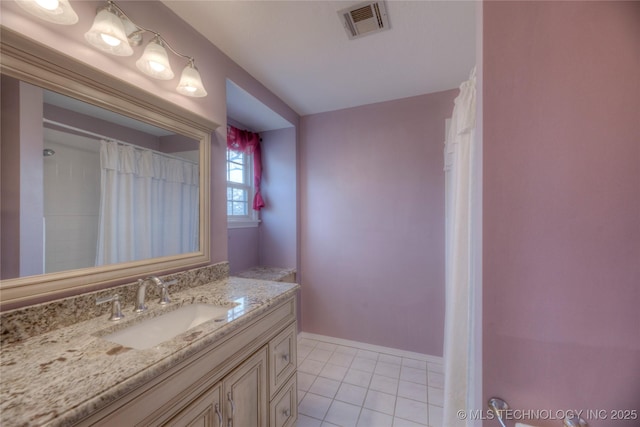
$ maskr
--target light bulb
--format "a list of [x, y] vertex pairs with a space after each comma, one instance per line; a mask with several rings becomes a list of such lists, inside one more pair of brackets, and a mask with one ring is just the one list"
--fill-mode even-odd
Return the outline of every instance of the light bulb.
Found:
[[121, 44], [121, 40], [107, 34], [101, 33], [103, 34], [100, 34], [101, 39], [110, 46], [115, 47], [116, 47]]
[[46, 21], [63, 25], [72, 25], [78, 22], [78, 16], [70, 5], [68, 0], [16, 0], [17, 3], [25, 10], [31, 14]]
[[57, 0], [36, 0], [37, 5], [41, 7], [46, 10], [53, 11], [57, 9], [59, 5], [59, 1]]
[[166, 68], [163, 64], [153, 61], [149, 61], [149, 67], [153, 69], [154, 71], [159, 73], [165, 70]]

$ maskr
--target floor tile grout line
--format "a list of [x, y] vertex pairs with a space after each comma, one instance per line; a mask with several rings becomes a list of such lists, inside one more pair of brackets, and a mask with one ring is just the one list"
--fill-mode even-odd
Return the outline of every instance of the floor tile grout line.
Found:
[[[370, 372], [371, 376], [368, 383], [362, 405], [358, 406], [358, 416], [355, 423], [359, 422], [365, 407], [364, 405], [371, 389], [371, 382], [376, 372], [377, 365], [381, 362], [380, 357], [382, 353], [378, 353], [375, 360], [376, 362], [373, 372]], [[344, 382], [346, 371], [340, 381], [335, 381], [339, 383], [336, 392], [331, 399], [331, 402], [321, 421], [324, 422], [329, 411], [334, 402], [340, 402], [351, 405], [356, 406], [349, 402], [345, 402], [337, 399], [336, 397], [338, 392], [343, 384], [350, 384]], [[393, 379], [398, 381], [398, 384], [395, 388], [394, 399], [394, 403], [393, 414], [389, 416], [393, 419], [397, 418], [405, 419], [401, 417], [396, 417], [395, 409], [397, 405], [398, 394], [399, 390], [400, 378], [389, 377], [385, 375], [378, 372], [377, 375]], [[338, 346], [334, 346], [331, 351], [331, 353], [325, 361], [315, 361], [323, 363], [322, 368], [323, 369], [328, 365], [330, 361], [334, 354], [340, 353], [336, 351], [340, 348]], [[349, 354], [352, 356], [349, 366], [345, 366], [347, 373], [353, 366], [354, 361], [357, 356], [357, 353], [353, 354]], [[325, 378], [327, 377], [321, 377], [318, 372], [318, 375], [314, 375], [314, 384], [318, 377]], [[307, 359], [313, 350], [307, 353], [307, 356], [303, 358], [303, 362]], [[311, 349], [315, 349], [319, 348], [317, 342]], [[309, 389], [306, 393], [314, 394]], [[401, 358], [399, 366], [402, 367], [402, 360]], [[378, 411], [374, 411], [369, 408], [367, 408], [375, 412], [380, 412]], [[311, 386], [312, 388], [313, 384], [312, 382]], [[428, 402], [428, 396], [427, 399]]]
[[[407, 366], [403, 363], [404, 359], [412, 359], [410, 358], [400, 358], [400, 363], [385, 362], [380, 360], [380, 356], [388, 353], [375, 352], [368, 350], [363, 350], [369, 353], [376, 353], [376, 358], [371, 360], [375, 360], [375, 364], [372, 372], [362, 371], [352, 366], [360, 349], [353, 347], [327, 343], [333, 346], [328, 357], [325, 361], [320, 361], [313, 359], [308, 359], [323, 364], [318, 374], [305, 373], [309, 375], [313, 375], [314, 379], [305, 394], [313, 394], [317, 396], [322, 396], [311, 392], [310, 390], [318, 377], [332, 380], [338, 382], [338, 387], [335, 394], [332, 398], [324, 397], [331, 400], [330, 404], [325, 412], [322, 421], [305, 414], [305, 416], [323, 422], [329, 423], [326, 418], [332, 405], [336, 401], [354, 406], [358, 406], [350, 402], [347, 402], [337, 399], [337, 394], [343, 384], [353, 385], [344, 381], [345, 376], [352, 368], [360, 372], [364, 372], [370, 375], [366, 388], [359, 385], [357, 387], [365, 388], [366, 392], [358, 411], [358, 416], [356, 420], [356, 426], [362, 416], [364, 409], [383, 414], [391, 417], [392, 423], [396, 418], [411, 421], [401, 416], [396, 416], [396, 409], [400, 384], [401, 381], [422, 385], [420, 382], [417, 383], [408, 379], [401, 379], [402, 369], [403, 366], [413, 369], [422, 371], [423, 369], [416, 368], [411, 366]], [[384, 391], [371, 389], [371, 384], [375, 375], [396, 380], [397, 384], [395, 388], [393, 412], [392, 415], [369, 408], [365, 408], [364, 404], [370, 391], [377, 391], [381, 393], [385, 393]], [[323, 377], [319, 374], [328, 364], [341, 367], [346, 369], [346, 371], [339, 381], [327, 377]], [[396, 365], [400, 367], [400, 371], [398, 378], [375, 372], [379, 362]], [[352, 357], [349, 366], [345, 366], [329, 363], [332, 357], [335, 353], [342, 354], [348, 354]], [[427, 402], [416, 400], [409, 397], [402, 398], [422, 403], [427, 405], [427, 417], [429, 416], [428, 412], [429, 400], [428, 395], [429, 387], [428, 364], [425, 370], [426, 382], [425, 386], [427, 394]], [[319, 348], [318, 345], [323, 341], [316, 341], [313, 345], [303, 344], [309, 346], [312, 350], [307, 353], [308, 354], [298, 361], [300, 365], [306, 361], [313, 350]], [[356, 353], [342, 353], [337, 351], [340, 347], [344, 347], [356, 349]], [[427, 423], [423, 425], [428, 426], [428, 418]], [[326, 348], [320, 348], [327, 351]], [[440, 405], [431, 405], [435, 407]], [[390, 355], [396, 357], [398, 356]]]

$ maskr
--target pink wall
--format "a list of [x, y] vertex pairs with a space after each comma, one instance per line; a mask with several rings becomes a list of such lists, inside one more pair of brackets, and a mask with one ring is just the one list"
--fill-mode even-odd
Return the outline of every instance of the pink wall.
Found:
[[[483, 359], [484, 398], [501, 395], [515, 409], [640, 409], [640, 2], [489, 2], [484, 5], [484, 136]], [[639, 421], [589, 420], [589, 426], [637, 426]], [[556, 427], [557, 421], [529, 423]]]
[[42, 91], [37, 87], [9, 78], [2, 78], [2, 167], [3, 171], [2, 200], [2, 258], [1, 275], [2, 279], [41, 274], [43, 273], [43, 173], [42, 169], [43, 159], [42, 151], [44, 147], [43, 130], [40, 125], [42, 114]]
[[[213, 263], [227, 260], [226, 189], [225, 167], [226, 125], [226, 99], [225, 92], [226, 78], [230, 79], [288, 121], [297, 126], [299, 117], [293, 110], [166, 7], [159, 2], [135, 1], [122, 2], [121, 6], [137, 23], [145, 27], [158, 30], [179, 51], [194, 56], [209, 96], [197, 99], [185, 97], [175, 92], [176, 81], [160, 81], [146, 77], [137, 70], [135, 63], [144, 47], [134, 48], [134, 56], [123, 58], [105, 54], [89, 46], [85, 41], [83, 35], [91, 26], [97, 5], [96, 1], [73, 1], [72, 4], [80, 19], [78, 24], [71, 26], [51, 24], [33, 17], [25, 12], [14, 2], [2, 1], [0, 15], [1, 24], [53, 48], [140, 87], [221, 124], [214, 135], [212, 148], [211, 215], [211, 250]], [[177, 75], [185, 64], [176, 57], [170, 56], [172, 66]]]
[[0, 118], [2, 122], [0, 128], [0, 194], [2, 202], [0, 209], [0, 279], [19, 277], [20, 267], [20, 219], [19, 215], [20, 195], [20, 186], [14, 184], [20, 181], [20, 148], [19, 144], [9, 144], [8, 141], [20, 140], [20, 123], [21, 109], [14, 106], [19, 105], [20, 93], [20, 85], [18, 81], [3, 76], [1, 80], [0, 99], [1, 104]]
[[228, 230], [228, 259], [230, 267], [230, 274], [236, 274], [246, 269], [260, 265], [259, 254], [259, 231], [258, 227], [248, 227], [244, 228], [233, 228]]
[[443, 149], [445, 118], [451, 115], [457, 90], [443, 92], [302, 117], [300, 132], [301, 253], [300, 270], [302, 285], [302, 330], [309, 332], [435, 355], [442, 355], [444, 319], [444, 190]]
[[260, 264], [268, 266], [292, 268], [297, 267], [296, 214], [296, 131], [294, 127], [261, 133], [262, 141], [262, 158], [263, 166], [262, 191], [267, 205], [261, 210], [260, 241]]
[[[260, 223], [258, 227], [244, 228], [233, 228], [228, 230], [228, 249], [231, 275], [258, 265], [293, 268], [297, 267], [296, 210], [296, 132], [294, 127], [280, 130], [261, 132], [263, 173], [262, 180], [262, 192], [267, 206], [260, 211]], [[246, 129], [246, 126], [234, 122], [234, 126]]]

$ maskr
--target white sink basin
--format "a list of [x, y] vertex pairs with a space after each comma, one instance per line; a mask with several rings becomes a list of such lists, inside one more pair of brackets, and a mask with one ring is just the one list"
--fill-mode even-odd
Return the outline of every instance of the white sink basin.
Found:
[[190, 304], [162, 315], [148, 319], [116, 332], [103, 336], [103, 339], [128, 347], [136, 349], [144, 349], [151, 348], [209, 320], [218, 319], [225, 320], [228, 311], [232, 308], [218, 306], [207, 304]]

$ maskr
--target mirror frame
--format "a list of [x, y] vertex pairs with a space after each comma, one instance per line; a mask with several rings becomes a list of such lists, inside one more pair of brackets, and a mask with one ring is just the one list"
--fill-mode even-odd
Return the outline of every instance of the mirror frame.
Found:
[[151, 274], [164, 274], [210, 264], [210, 169], [211, 135], [219, 125], [186, 109], [145, 91], [9, 29], [0, 26], [0, 73], [29, 83], [186, 136], [199, 141], [200, 164], [199, 213], [200, 230], [199, 251], [185, 254], [89, 268], [9, 279], [0, 281], [0, 311], [118, 285]]

